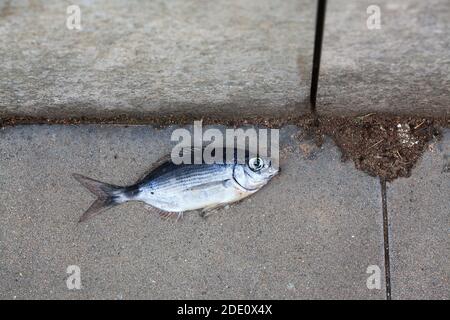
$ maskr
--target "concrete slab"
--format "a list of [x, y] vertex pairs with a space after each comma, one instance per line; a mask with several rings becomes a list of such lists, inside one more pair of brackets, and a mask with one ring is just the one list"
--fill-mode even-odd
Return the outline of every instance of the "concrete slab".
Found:
[[[447, 32], [450, 27], [450, 3], [446, 0], [419, 1], [383, 0], [378, 1], [364, 0], [334, 0], [328, 2], [318, 97], [318, 111], [327, 114], [350, 114], [376, 112], [386, 112], [395, 114], [434, 115], [450, 115], [450, 39]], [[380, 9], [380, 29], [369, 29], [366, 21], [372, 22], [374, 4]]]
[[[0, 102], [0, 116], [19, 115], [52, 117], [93, 116], [108, 116], [126, 113], [130, 115], [155, 115], [177, 113], [203, 115], [215, 115], [235, 113], [251, 115], [288, 113], [307, 109], [306, 97], [309, 92], [316, 4], [312, 1], [302, 0], [275, 1], [271, 0], [225, 0], [211, 1], [177, 0], [172, 1], [78, 0], [63, 1], [57, 0], [16, 1], [0, 0]], [[81, 30], [69, 30], [66, 26], [68, 5], [78, 5], [81, 11]]]
[[392, 299], [450, 299], [449, 269], [450, 253], [449, 240], [450, 214], [450, 130], [446, 129], [443, 141], [431, 145], [429, 152], [425, 153], [420, 162], [414, 170], [412, 176], [407, 179], [399, 179], [388, 185], [388, 209], [390, 225], [391, 269]]
[[[248, 200], [218, 212], [205, 220], [194, 213], [187, 215], [181, 223], [163, 221], [155, 215], [148, 213], [140, 203], [129, 203], [118, 207], [86, 223], [77, 224], [78, 218], [93, 200], [92, 196], [71, 177], [71, 173], [76, 172], [116, 184], [131, 184], [142, 175], [154, 161], [171, 150], [170, 136], [172, 128], [157, 130], [151, 127], [89, 126], [23, 126], [0, 129], [0, 297], [4, 299], [72, 299], [89, 298], [123, 299], [136, 298], [165, 299], [181, 298], [204, 299], [304, 298], [381, 299], [385, 298], [384, 281], [380, 290], [369, 290], [366, 285], [368, 265], [378, 265], [384, 275], [383, 240], [380, 189], [379, 181], [356, 170], [352, 163], [341, 163], [338, 149], [328, 140], [320, 150], [304, 137], [300, 142], [294, 136], [303, 134], [294, 127], [283, 128], [280, 133], [282, 149], [282, 174]], [[66, 267], [77, 264], [81, 270], [82, 290], [68, 290], [66, 286]]]

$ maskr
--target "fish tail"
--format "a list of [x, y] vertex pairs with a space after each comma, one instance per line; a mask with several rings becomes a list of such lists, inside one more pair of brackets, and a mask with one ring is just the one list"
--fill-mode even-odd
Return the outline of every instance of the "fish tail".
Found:
[[124, 192], [126, 188], [105, 183], [89, 178], [79, 174], [73, 174], [73, 177], [86, 188], [90, 191], [97, 196], [97, 198], [82, 216], [79, 220], [80, 223], [103, 212], [115, 206], [125, 202], [129, 200], [126, 196]]

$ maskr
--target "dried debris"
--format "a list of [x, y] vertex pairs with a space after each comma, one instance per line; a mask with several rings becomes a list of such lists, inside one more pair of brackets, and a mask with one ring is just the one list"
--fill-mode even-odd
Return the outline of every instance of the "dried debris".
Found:
[[439, 139], [440, 135], [439, 127], [445, 125], [443, 121], [433, 119], [414, 117], [405, 117], [370, 114], [366, 116], [351, 118], [346, 117], [338, 118], [322, 118], [315, 132], [319, 134], [331, 136], [337, 145], [341, 148], [344, 160], [349, 158], [353, 160], [357, 168], [366, 172], [373, 176], [379, 176], [390, 182], [398, 177], [408, 177], [414, 165], [426, 149], [429, 142], [434, 139]]

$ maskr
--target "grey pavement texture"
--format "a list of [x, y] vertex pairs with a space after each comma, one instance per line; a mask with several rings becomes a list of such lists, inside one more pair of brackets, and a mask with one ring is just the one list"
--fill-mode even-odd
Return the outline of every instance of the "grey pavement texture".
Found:
[[[395, 114], [450, 115], [450, 38], [447, 33], [450, 28], [450, 4], [448, 0], [415, 1], [392, 0], [334, 0], [328, 2], [318, 97], [318, 110], [323, 113], [331, 114], [373, 112], [386, 112]], [[377, 5], [380, 9], [381, 29], [367, 29], [367, 20], [370, 15], [366, 10], [370, 5]]]
[[[226, 115], [276, 115], [307, 111], [311, 69], [316, 2], [303, 0], [196, 1], [192, 0], [162, 1], [87, 0], [63, 1], [54, 0], [18, 1], [0, 0], [0, 116], [22, 115], [61, 118], [76, 116], [159, 115], [163, 114]], [[381, 112], [428, 115], [450, 115], [450, 38], [446, 35], [450, 25], [450, 4], [447, 0], [409, 1], [333, 0], [328, 3], [318, 96], [318, 110], [322, 113], [339, 115], [356, 113]], [[67, 5], [78, 4], [81, 10], [81, 31], [66, 29]], [[374, 4], [380, 7], [381, 29], [369, 30], [367, 8]]]
[[[125, 113], [129, 115], [186, 113], [215, 115], [235, 113], [251, 115], [259, 114], [290, 113], [297, 109], [307, 110], [307, 96], [309, 92], [314, 30], [315, 2], [303, 0], [276, 1], [270, 0], [220, 0], [214, 1], [176, 0], [172, 1], [78, 0], [63, 1], [57, 0], [16, 1], [0, 0], [0, 115], [22, 115], [66, 118], [73, 116], [107, 116]], [[67, 9], [68, 5], [80, 5], [82, 31], [66, 29]]]
[[450, 132], [448, 128], [444, 133], [444, 138], [439, 142], [430, 145], [430, 151], [424, 154], [410, 178], [399, 179], [388, 185], [387, 194], [390, 225], [391, 269], [392, 299], [450, 299], [450, 285], [449, 281], [450, 271], [450, 245], [449, 241], [450, 225]]
[[[342, 163], [338, 149], [329, 140], [319, 149], [295, 127], [285, 127], [280, 132], [282, 173], [252, 197], [227, 209], [220, 210], [205, 220], [195, 213], [188, 214], [182, 222], [163, 221], [155, 214], [149, 213], [141, 203], [129, 203], [115, 208], [83, 224], [77, 224], [78, 218], [93, 200], [93, 196], [70, 176], [75, 172], [115, 184], [132, 184], [145, 172], [153, 162], [171, 150], [170, 134], [174, 127], [159, 130], [145, 126], [130, 127], [85, 125], [81, 126], [21, 126], [0, 129], [0, 299], [30, 299], [43, 298], [68, 299], [193, 298], [197, 299], [220, 298], [280, 298], [385, 299], [384, 279], [380, 290], [369, 290], [366, 286], [368, 265], [379, 265], [384, 276], [383, 232], [379, 181], [355, 169], [351, 162]], [[82, 290], [66, 289], [66, 267], [77, 264], [81, 269]]]

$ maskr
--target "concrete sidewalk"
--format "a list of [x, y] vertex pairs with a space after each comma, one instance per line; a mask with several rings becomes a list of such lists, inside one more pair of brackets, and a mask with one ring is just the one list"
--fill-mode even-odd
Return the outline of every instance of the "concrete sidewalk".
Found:
[[[0, 128], [0, 299], [127, 299], [138, 298], [161, 299], [185, 298], [276, 299], [385, 299], [390, 283], [393, 298], [449, 299], [449, 202], [450, 132], [447, 128], [442, 142], [433, 142], [409, 178], [387, 183], [387, 212], [390, 226], [383, 230], [383, 206], [380, 181], [356, 170], [351, 162], [342, 163], [337, 147], [329, 140], [319, 149], [299, 128], [288, 126], [280, 129], [283, 154], [282, 174], [248, 200], [221, 210], [206, 220], [192, 212], [180, 223], [171, 223], [147, 212], [141, 203], [127, 203], [85, 223], [76, 223], [93, 199], [70, 175], [75, 172], [119, 185], [134, 183], [157, 159], [171, 151], [170, 134], [175, 127], [94, 125], [66, 126], [27, 126]], [[19, 116], [52, 118], [89, 117], [199, 116], [221, 117], [232, 116], [281, 116], [308, 112], [316, 1], [299, 0], [140, 1], [136, 0], [14, 1], [0, 0], [0, 118]], [[369, 1], [329, 1], [318, 95], [318, 112], [331, 115], [378, 112], [448, 117], [450, 109], [449, 29], [450, 11], [449, 1], [379, 1], [381, 29], [367, 28]], [[68, 5], [80, 5], [82, 31], [66, 29]], [[81, 268], [82, 290], [68, 290], [66, 268], [74, 264]], [[368, 269], [380, 271], [380, 289], [367, 288]], [[386, 262], [384, 236], [389, 236], [390, 258]]]
[[[0, 1], [0, 75], [0, 116], [21, 115], [65, 118], [76, 116], [115, 116], [125, 113], [130, 116], [136, 115], [187, 114], [229, 115], [231, 110], [247, 115], [283, 113], [288, 114], [299, 108], [306, 111], [312, 57], [315, 3], [311, 1], [233, 0], [202, 1], [188, 0], [163, 1], [115, 0], [83, 1], [38, 0], [32, 2]], [[66, 26], [67, 15], [66, 10], [69, 5], [80, 5], [82, 30], [69, 30]]]
[[[86, 223], [77, 224], [77, 220], [94, 198], [70, 176], [76, 172], [115, 184], [131, 184], [143, 174], [154, 161], [171, 150], [170, 135], [174, 127], [159, 130], [145, 126], [133, 127], [88, 125], [84, 126], [22, 126], [0, 130], [0, 298], [5, 299], [81, 299], [181, 298], [294, 299], [330, 298], [335, 299], [382, 299], [386, 298], [381, 193], [379, 181], [355, 169], [351, 162], [342, 163], [337, 149], [329, 140], [319, 149], [293, 126], [281, 129], [282, 174], [249, 199], [218, 212], [205, 220], [194, 213], [188, 214], [181, 223], [166, 222], [146, 211], [141, 203], [131, 203], [117, 207]], [[388, 201], [392, 298], [449, 299], [448, 265], [449, 159], [450, 132], [446, 130], [444, 141], [432, 144], [411, 177], [388, 184]], [[66, 269], [71, 264], [81, 268], [82, 290], [68, 290], [66, 286]], [[367, 289], [368, 266], [377, 266], [381, 273], [381, 289]]]
[[409, 299], [450, 299], [450, 284], [449, 280], [450, 272], [450, 245], [449, 241], [450, 221], [450, 130], [446, 129], [442, 141], [430, 145], [429, 152], [424, 154], [411, 177], [407, 179], [401, 178], [388, 185], [388, 209], [390, 220], [390, 237], [392, 266], [391, 270], [392, 294], [394, 298]]
[[[446, 0], [417, 1], [389, 0], [374, 1], [368, 0], [333, 0], [328, 3], [318, 97], [318, 110], [323, 113], [337, 115], [344, 113], [379, 112], [398, 114], [429, 116], [450, 116], [450, 38], [447, 33], [450, 27], [450, 2]], [[372, 29], [376, 12], [379, 8], [380, 29]]]
[[[207, 1], [185, 0], [164, 1], [84, 0], [37, 0], [32, 2], [0, 0], [0, 104], [0, 117], [21, 116], [60, 118], [76, 117], [155, 116], [174, 114], [204, 116], [258, 115], [277, 116], [308, 112], [316, 7], [316, 1], [298, 0], [225, 0]], [[369, 0], [335, 0], [328, 3], [318, 97], [318, 112], [335, 115], [376, 112], [400, 113], [427, 116], [448, 116], [450, 111], [450, 97], [448, 90], [450, 83], [450, 38], [446, 35], [450, 25], [450, 3], [446, 0], [377, 1], [380, 12], [380, 29], [368, 29], [367, 22], [374, 13], [367, 8], [375, 4]], [[68, 5], [80, 5], [82, 30], [69, 30], [66, 26]]]
[[[25, 126], [0, 130], [0, 252], [0, 296], [4, 299], [70, 298], [129, 299], [133, 298], [198, 299], [288, 299], [310, 298], [381, 299], [385, 297], [384, 282], [380, 290], [369, 290], [366, 285], [368, 265], [377, 265], [384, 274], [381, 202], [379, 181], [355, 170], [352, 163], [342, 163], [337, 148], [328, 141], [320, 150], [310, 141], [302, 139], [300, 144], [295, 136], [303, 133], [292, 126], [281, 129], [281, 140], [284, 157], [281, 175], [246, 201], [221, 210], [204, 221], [195, 213], [187, 215], [181, 223], [162, 221], [157, 215], [148, 213], [142, 204], [131, 203], [117, 207], [86, 223], [77, 224], [78, 218], [93, 200], [91, 194], [70, 176], [75, 172], [117, 184], [130, 184], [140, 177], [154, 161], [171, 150], [170, 136], [172, 128], [157, 130], [151, 127], [90, 126]], [[81, 269], [82, 289], [70, 291], [66, 286], [66, 267], [77, 264]]]

